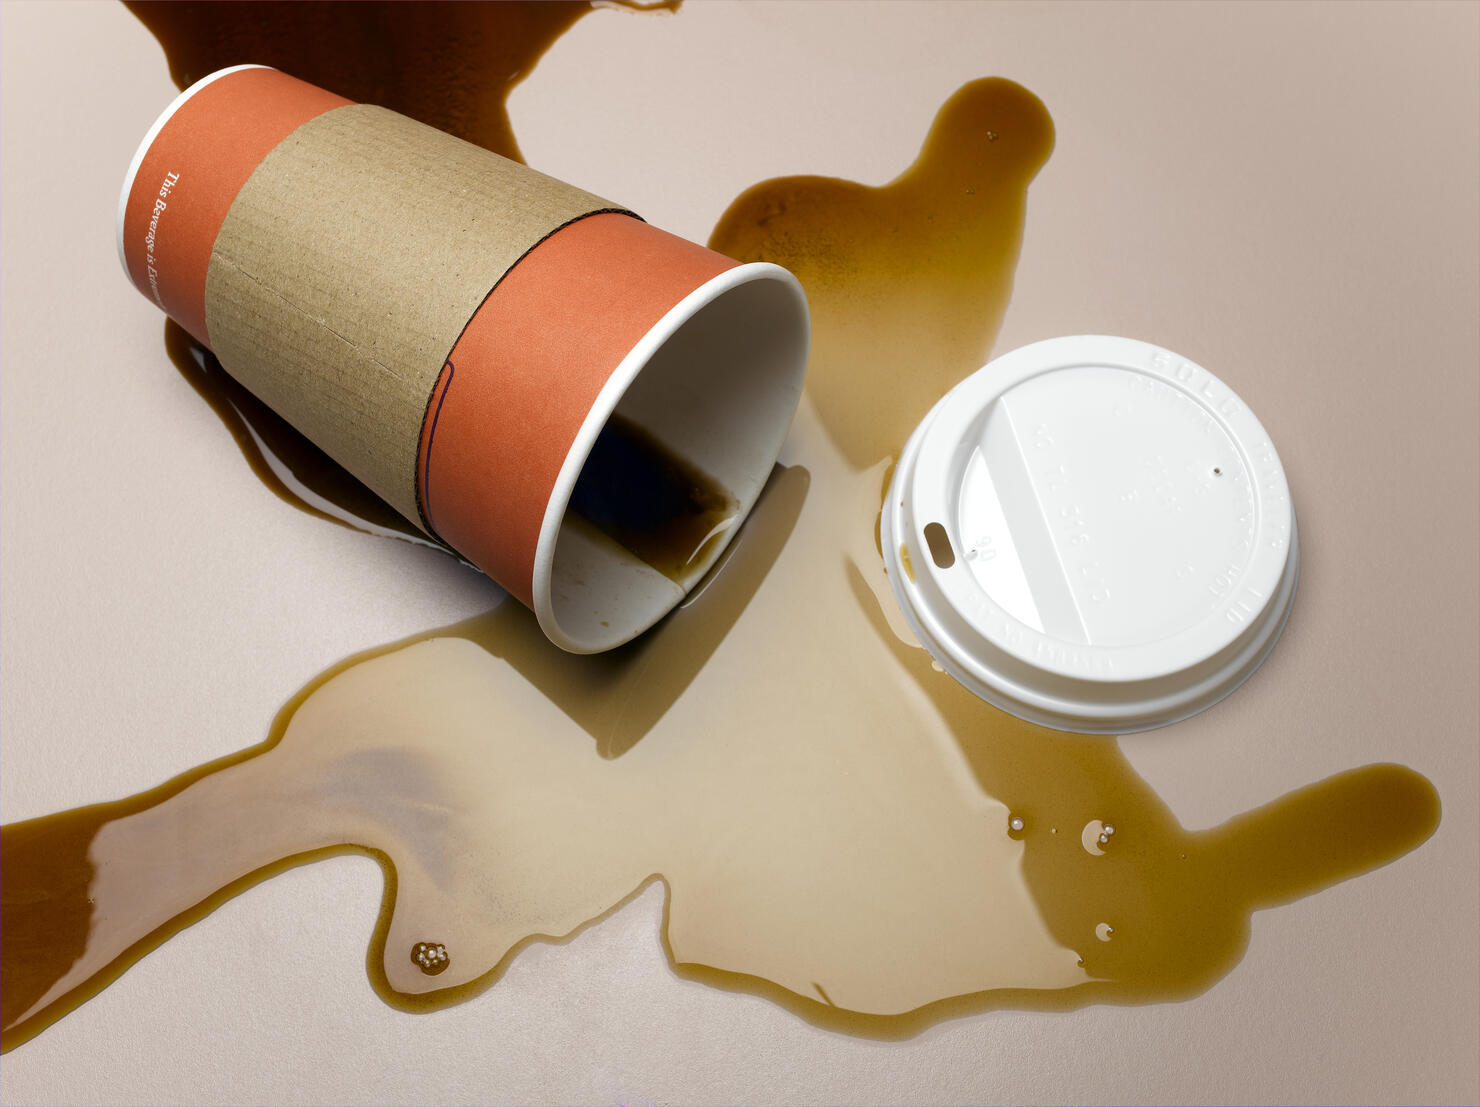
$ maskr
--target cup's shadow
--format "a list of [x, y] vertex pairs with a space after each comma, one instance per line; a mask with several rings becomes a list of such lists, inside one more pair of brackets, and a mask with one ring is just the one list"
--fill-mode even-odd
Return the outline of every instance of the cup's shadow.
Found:
[[604, 758], [620, 757], [645, 736], [699, 674], [761, 586], [795, 526], [807, 494], [810, 479], [805, 467], [777, 465], [735, 540], [687, 598], [652, 631], [615, 650], [591, 655], [572, 655], [557, 648], [544, 637], [531, 611], [510, 600], [465, 633], [493, 655], [503, 658], [595, 740], [597, 752]]

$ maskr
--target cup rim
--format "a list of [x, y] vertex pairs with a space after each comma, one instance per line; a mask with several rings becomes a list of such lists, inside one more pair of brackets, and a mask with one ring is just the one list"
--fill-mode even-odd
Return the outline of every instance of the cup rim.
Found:
[[[613, 625], [609, 641], [578, 641], [563, 630], [555, 613], [552, 592], [556, 547], [575, 485], [599, 435], [632, 384], [669, 340], [705, 307], [743, 285], [770, 280], [791, 292], [803, 331], [796, 373], [796, 402], [800, 400], [810, 322], [804, 290], [795, 276], [781, 266], [767, 262], [750, 262], [732, 266], [699, 285], [665, 313], [624, 356], [600, 389], [568, 450], [546, 504], [536, 547], [532, 583], [533, 608], [543, 633], [560, 648], [580, 654], [604, 652], [635, 638], [659, 621], [674, 605], [669, 605], [638, 624]], [[742, 521], [751, 510], [765, 482], [761, 480], [740, 500], [737, 515]], [[779, 453], [795, 410], [795, 402], [788, 408], [784, 425], [778, 428], [771, 463]], [[733, 539], [738, 526], [705, 559], [712, 566]]]

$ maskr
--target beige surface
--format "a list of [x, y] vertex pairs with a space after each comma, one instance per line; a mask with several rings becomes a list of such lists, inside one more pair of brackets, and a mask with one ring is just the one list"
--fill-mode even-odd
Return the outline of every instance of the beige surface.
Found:
[[[1480, 7], [1261, 5], [694, 5], [673, 19], [593, 15], [561, 40], [510, 103], [527, 160], [702, 241], [735, 194], [772, 175], [818, 172], [881, 184], [910, 161], [936, 108], [967, 79], [1000, 73], [1034, 90], [1054, 115], [1058, 147], [1030, 190], [1025, 245], [998, 349], [1059, 333], [1103, 330], [1148, 338], [1197, 359], [1239, 389], [1281, 448], [1302, 528], [1302, 587], [1286, 637], [1248, 688], [1196, 721], [1122, 742], [1128, 757], [1188, 827], [1208, 826], [1299, 786], [1370, 761], [1399, 761], [1433, 780], [1445, 807], [1435, 838], [1388, 868], [1255, 919], [1248, 956], [1222, 983], [1187, 1004], [1043, 1014], [996, 1012], [945, 1023], [901, 1044], [852, 1040], [818, 1030], [766, 1001], [675, 979], [658, 947], [659, 887], [564, 948], [532, 946], [499, 984], [470, 1003], [427, 1017], [392, 1012], [370, 992], [362, 959], [381, 890], [369, 860], [339, 859], [287, 874], [244, 894], [142, 961], [100, 996], [3, 1060], [0, 1089], [6, 1102], [398, 1102], [528, 1100], [1474, 1101], [1480, 1097], [1480, 854], [1477, 674], [1477, 378], [1480, 374]], [[111, 238], [116, 189], [138, 136], [172, 93], [158, 47], [121, 6], [6, 4], [2, 10], [0, 425], [0, 794], [5, 822], [131, 793], [259, 739], [285, 697], [344, 654], [482, 610], [494, 591], [426, 550], [334, 529], [286, 508], [251, 476], [217, 422], [162, 357], [161, 319], [120, 274]]]

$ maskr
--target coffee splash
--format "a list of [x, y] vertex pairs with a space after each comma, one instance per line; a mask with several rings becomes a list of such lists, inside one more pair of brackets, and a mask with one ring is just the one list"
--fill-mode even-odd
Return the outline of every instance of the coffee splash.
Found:
[[[164, 50], [172, 79], [182, 90], [213, 71], [234, 65], [255, 63], [277, 68], [354, 101], [385, 106], [510, 158], [522, 160], [507, 114], [506, 98], [556, 40], [595, 6], [582, 0], [422, 0], [416, 4], [373, 0], [348, 5], [334, 0], [243, 0], [225, 5], [164, 0], [125, 0], [125, 6], [155, 35]], [[680, 0], [619, 0], [602, 6], [640, 11], [676, 11]]]
[[612, 416], [598, 434], [570, 496], [569, 512], [606, 535], [628, 551], [683, 587], [698, 578], [698, 568], [730, 532], [739, 514], [739, 503], [719, 482], [668, 448], [651, 433], [619, 413]]
[[1011, 81], [992, 78], [967, 83], [941, 107], [917, 160], [891, 183], [877, 188], [834, 178], [803, 176], [762, 182], [743, 193], [724, 214], [708, 242], [711, 248], [740, 260], [770, 260], [795, 272], [809, 294], [815, 349], [808, 367], [808, 392], [832, 440], [854, 467], [861, 468], [896, 454], [929, 408], [963, 376], [985, 362], [1006, 310], [1022, 236], [1027, 186], [1053, 149], [1053, 125], [1043, 104]]
[[[801, 270], [820, 323], [812, 380], [783, 461], [725, 560], [656, 631], [612, 654], [573, 658], [547, 643], [529, 613], [509, 602], [483, 617], [351, 658], [313, 681], [282, 709], [265, 743], [190, 772], [141, 796], [0, 828], [0, 1001], [6, 1050], [33, 1036], [222, 901], [286, 868], [350, 850], [376, 857], [386, 880], [369, 962], [372, 984], [388, 1003], [414, 1010], [460, 1001], [491, 985], [524, 944], [571, 935], [660, 879], [668, 891], [665, 941], [676, 972], [717, 986], [762, 994], [820, 1025], [876, 1037], [905, 1037], [942, 1018], [1002, 1006], [1047, 1008], [1188, 998], [1231, 971], [1247, 945], [1250, 914], [1382, 865], [1423, 842], [1439, 822], [1438, 798], [1424, 777], [1395, 765], [1366, 766], [1293, 793], [1208, 831], [1186, 832], [1110, 740], [1044, 731], [997, 712], [962, 689], [894, 629], [874, 528], [890, 455], [937, 394], [981, 362], [1009, 297], [1028, 183], [1053, 141], [1047, 113], [1025, 89], [999, 81], [969, 84], [942, 109], [917, 164], [884, 190], [813, 178], [760, 184], [729, 210], [713, 241], [743, 259], [781, 259]], [[923, 245], [913, 258], [899, 227], [920, 229], [933, 211], [981, 245], [980, 255]]]

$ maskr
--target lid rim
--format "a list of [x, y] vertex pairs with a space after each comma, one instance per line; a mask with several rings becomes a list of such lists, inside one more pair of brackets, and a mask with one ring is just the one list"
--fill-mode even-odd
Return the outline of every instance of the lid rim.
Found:
[[[999, 682], [995, 684], [962, 665], [963, 657], [951, 650], [939, 636], [931, 634], [901, 594], [896, 571], [890, 570], [891, 587], [907, 623], [921, 644], [948, 674], [983, 700], [1026, 721], [1064, 731], [1112, 735], [1136, 733], [1180, 722], [1215, 706], [1249, 680], [1272, 651], [1288, 621], [1298, 583], [1298, 563], [1292, 562], [1276, 606], [1271, 608], [1272, 618], [1251, 628], [1249, 634], [1239, 640], [1225, 664], [1182, 692], [1112, 703], [1039, 693], [994, 673]], [[1099, 686], [1123, 691], [1143, 682], [1106, 682]]]

